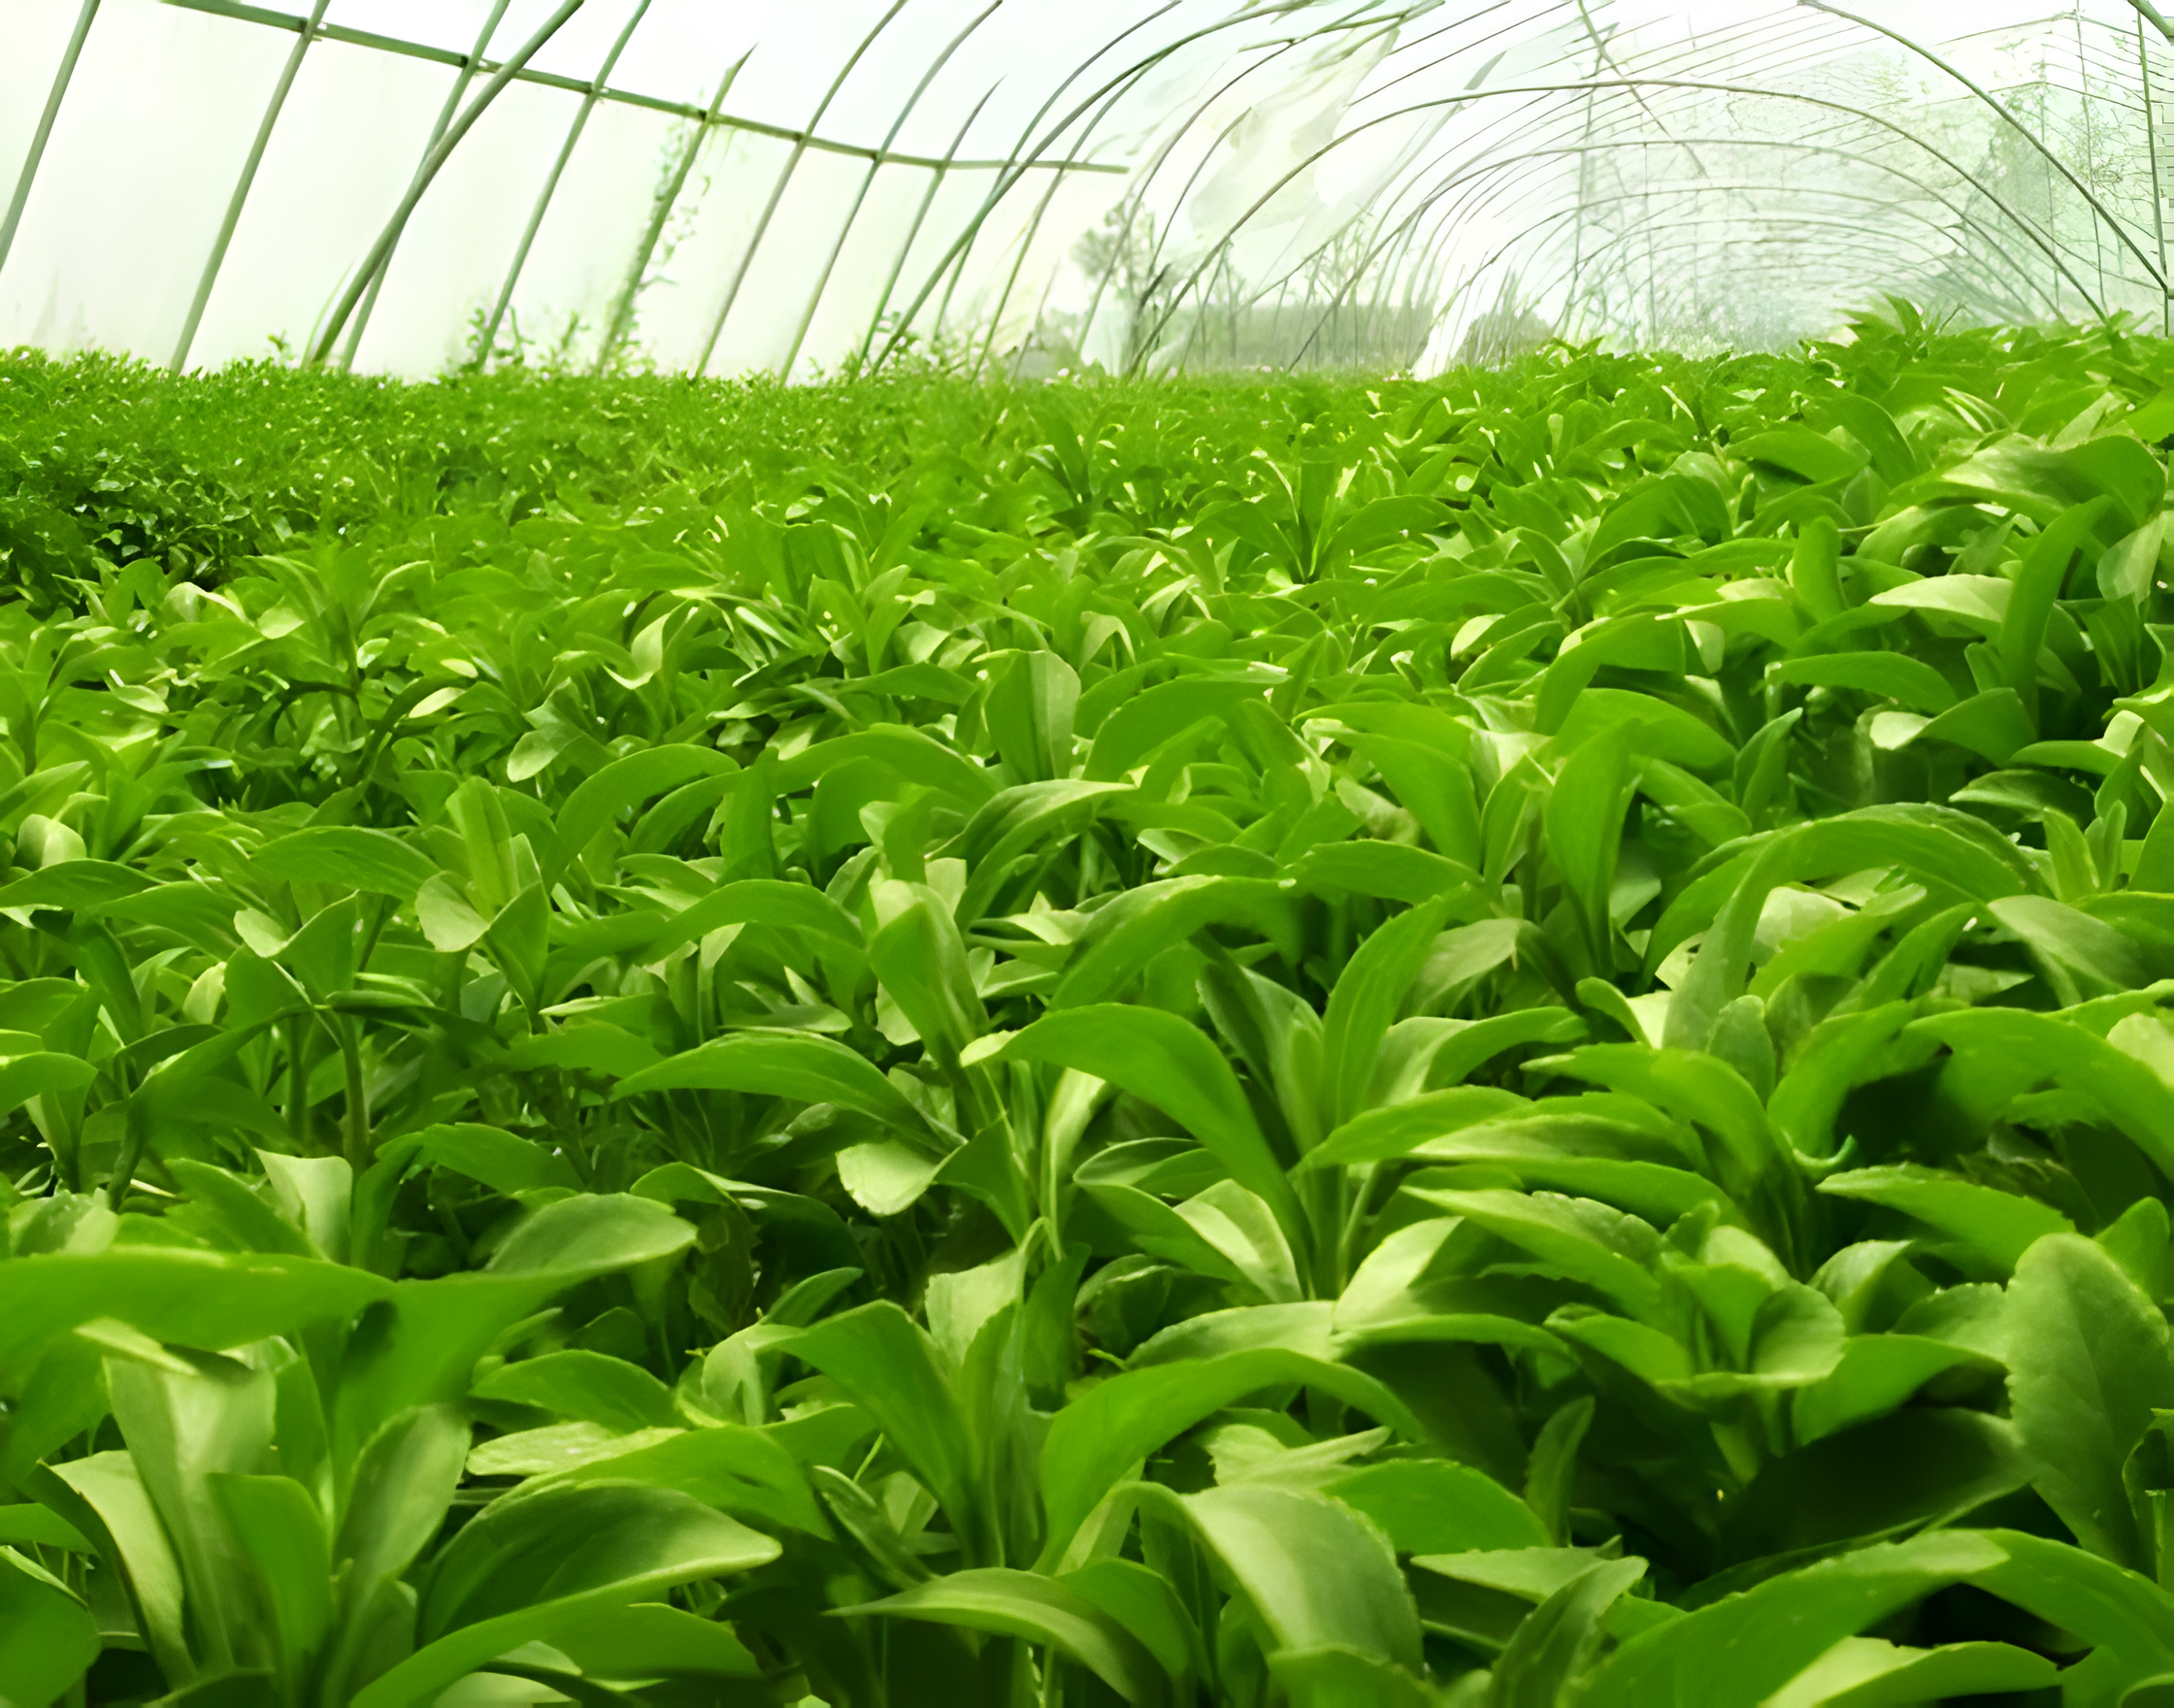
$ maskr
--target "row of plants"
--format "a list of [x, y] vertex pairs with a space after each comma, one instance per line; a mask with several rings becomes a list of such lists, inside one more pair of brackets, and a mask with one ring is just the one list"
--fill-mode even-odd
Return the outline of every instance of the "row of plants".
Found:
[[104, 360], [0, 362], [0, 1693], [10, 1701], [386, 1708], [424, 1704], [1447, 1704], [1478, 1708], [2174, 1701], [2174, 1360], [2166, 1318], [2174, 1146], [2174, 704], [2163, 443], [2174, 431], [2174, 346], [2122, 330], [1940, 331], [1901, 307], [1800, 352], [1701, 361], [1571, 348], [1428, 382], [973, 387], [911, 378], [805, 389], [511, 376], [410, 387], [260, 367], [181, 382]]

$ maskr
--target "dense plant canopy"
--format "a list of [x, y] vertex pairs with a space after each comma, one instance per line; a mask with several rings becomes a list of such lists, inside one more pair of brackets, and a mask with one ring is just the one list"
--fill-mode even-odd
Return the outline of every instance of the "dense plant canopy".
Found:
[[0, 1692], [14, 1700], [408, 1708], [480, 1671], [511, 1701], [893, 1704], [1869, 1705], [1970, 1697], [2114, 1706], [2174, 1686], [2174, 1399], [2168, 1203], [2174, 1185], [2174, 675], [2161, 442], [2174, 431], [2174, 346], [2112, 331], [1939, 333], [1903, 309], [1799, 354], [1696, 361], [1565, 349], [1429, 382], [974, 387], [909, 377], [808, 390], [506, 375], [412, 388], [265, 367], [179, 382], [100, 361], [0, 363], [1, 825]]

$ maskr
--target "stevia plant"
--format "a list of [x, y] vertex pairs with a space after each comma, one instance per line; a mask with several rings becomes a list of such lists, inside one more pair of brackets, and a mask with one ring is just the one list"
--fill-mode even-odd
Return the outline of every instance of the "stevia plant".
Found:
[[2174, 351], [2123, 330], [1939, 331], [1901, 307], [1795, 354], [1697, 361], [1567, 349], [1437, 380], [978, 388], [911, 377], [794, 390], [506, 376], [409, 388], [266, 368], [177, 382], [106, 361], [0, 363], [1, 608], [0, 949], [9, 1256], [0, 1265], [0, 1674], [11, 1701], [419, 1705], [449, 1688], [598, 1703], [1823, 1704], [1987, 1699], [2143, 1705], [2173, 1690], [2168, 1201], [2174, 1171], [2174, 712], [2163, 508]]

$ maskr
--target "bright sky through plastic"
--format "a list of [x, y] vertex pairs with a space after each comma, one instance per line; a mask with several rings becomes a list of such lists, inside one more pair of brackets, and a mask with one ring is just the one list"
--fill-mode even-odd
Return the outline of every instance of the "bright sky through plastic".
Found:
[[[430, 374], [492, 346], [505, 356], [802, 376], [916, 346], [1031, 373], [1071, 365], [1430, 367], [1539, 333], [1696, 345], [1788, 343], [1893, 291], [1976, 317], [2165, 313], [2161, 117], [2174, 119], [2174, 46], [2126, 0], [2051, 6], [1946, 0], [329, 0], [319, 37], [224, 13], [224, 0], [0, 0], [0, 191], [20, 217], [0, 232], [0, 344], [109, 347], [191, 366], [320, 345], [365, 369]], [[402, 221], [396, 217], [439, 129], [486, 101]], [[498, 85], [491, 69], [528, 49], [524, 73]], [[55, 109], [56, 81], [80, 29], [82, 49]], [[375, 281], [360, 270], [377, 246], [391, 257]], [[583, 101], [608, 60], [609, 99]]]

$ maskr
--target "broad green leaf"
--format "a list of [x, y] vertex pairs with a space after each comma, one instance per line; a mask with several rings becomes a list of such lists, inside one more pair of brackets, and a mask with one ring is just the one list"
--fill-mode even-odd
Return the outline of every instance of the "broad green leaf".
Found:
[[672, 744], [648, 748], [618, 758], [591, 774], [568, 797], [556, 815], [559, 840], [570, 856], [578, 856], [603, 829], [633, 805], [703, 777], [736, 770], [731, 759], [713, 749], [685, 744]]
[[131, 1247], [85, 1255], [64, 1253], [33, 1257], [0, 1265], [0, 1377], [11, 1386], [25, 1379], [50, 1340], [95, 1319], [115, 1318], [161, 1342], [211, 1349], [237, 1347], [276, 1334], [288, 1334], [313, 1322], [347, 1317], [373, 1300], [390, 1297], [392, 1284], [364, 1271], [304, 1258], [254, 1254], [226, 1255], [177, 1249]]
[[780, 794], [807, 787], [836, 767], [863, 758], [874, 759], [904, 778], [948, 794], [970, 806], [978, 806], [997, 792], [998, 778], [916, 727], [883, 724], [813, 744], [778, 764], [772, 783]]
[[1105, 1002], [1118, 995], [1156, 956], [1212, 923], [1242, 923], [1272, 936], [1290, 931], [1291, 899], [1281, 886], [1266, 879], [1198, 876], [1163, 880], [1129, 889], [1096, 911], [1049, 1003], [1053, 1010]]
[[1988, 910], [2044, 959], [2082, 982], [2086, 994], [2137, 988], [2150, 981], [2144, 956], [2128, 936], [2105, 923], [2048, 897], [2019, 896], [1993, 902]]
[[697, 1678], [753, 1680], [761, 1677], [761, 1664], [726, 1625], [663, 1603], [649, 1602], [604, 1610], [590, 1615], [553, 1622], [549, 1646], [572, 1660], [590, 1678], [636, 1679], [661, 1674], [672, 1679]]
[[[1270, 1220], [1265, 1230], [1254, 1226], [1260, 1218], [1248, 1217], [1242, 1226], [1213, 1204], [1188, 1200], [1192, 1213], [1170, 1206], [1150, 1194], [1117, 1183], [1089, 1183], [1085, 1188], [1091, 1199], [1123, 1227], [1137, 1249], [1199, 1274], [1249, 1287], [1272, 1304], [1292, 1303], [1301, 1297], [1289, 1247]], [[1227, 1180], [1220, 1184], [1259, 1206], [1261, 1201]]]
[[1551, 1708], [1585, 1671], [1604, 1641], [1601, 1624], [1613, 1603], [1643, 1576], [1647, 1566], [1643, 1560], [1628, 1559], [1597, 1564], [1549, 1595], [1522, 1622], [1494, 1667], [1493, 1701], [1509, 1708]]
[[[2065, 579], [2071, 558], [2101, 518], [2115, 509], [2114, 499], [2105, 497], [2069, 509], [2041, 532], [2024, 554], [1996, 640], [2002, 668], [2010, 686], [2021, 696], [2026, 708], [2035, 714], [2038, 702], [2038, 659], [2049, 617]], [[2151, 485], [2163, 489], [2164, 477], [2148, 454], [2143, 460]], [[2158, 506], [2156, 491], [2148, 504], [2138, 503], [2130, 519], [2132, 526]], [[2141, 491], [2129, 496], [2141, 500]]]
[[2136, 1565], [2143, 1554], [2122, 1474], [2124, 1462], [2158, 1409], [2174, 1408], [2174, 1360], [2164, 1315], [2096, 1244], [2070, 1232], [2043, 1237], [2023, 1255], [2010, 1287], [2008, 1358], [2011, 1409], [2021, 1440], [2037, 1461], [2037, 1488], [2085, 1547], [2118, 1563]]
[[1975, 1508], [2026, 1487], [2032, 1468], [2009, 1424], [1962, 1407], [1911, 1407], [1831, 1434], [1768, 1462], [1726, 1510], [1724, 1537], [1737, 1559], [1785, 1555], [1849, 1540], [1957, 1521]]
[[2157, 579], [2165, 532], [2164, 515], [2151, 518], [2139, 529], [2121, 540], [2103, 553], [2096, 568], [2096, 585], [2108, 600], [2141, 601], [2149, 595]]
[[251, 862], [258, 870], [282, 880], [366, 891], [410, 903], [439, 870], [427, 856], [386, 832], [353, 827], [316, 826], [290, 833], [266, 845]]
[[597, 1423], [574, 1422], [517, 1430], [496, 1436], [470, 1449], [465, 1465], [471, 1475], [481, 1477], [512, 1476], [530, 1478], [551, 1475], [636, 1451], [676, 1431], [653, 1428], [622, 1432]]
[[1594, 965], [1607, 970], [1612, 934], [1609, 905], [1623, 828], [1629, 763], [1628, 733], [1619, 729], [1604, 732], [1575, 749], [1564, 763], [1544, 809], [1547, 845], [1583, 918]]
[[1137, 1561], [1108, 1557], [1062, 1574], [1064, 1587], [1116, 1620], [1148, 1649], [1163, 1668], [1173, 1680], [1203, 1671], [1201, 1635], [1169, 1581]]
[[110, 1560], [116, 1559], [126, 1574], [130, 1600], [148, 1650], [168, 1678], [189, 1678], [195, 1670], [184, 1624], [184, 1583], [180, 1560], [134, 1462], [127, 1453], [108, 1451], [66, 1461], [53, 1467], [61, 1487], [82, 1500], [90, 1527], [105, 1531], [97, 1539]]
[[1578, 1041], [1588, 1035], [1582, 1022], [1567, 1009], [1544, 1005], [1480, 1019], [1459, 1027], [1434, 1047], [1428, 1077], [1431, 1086], [1454, 1086], [1506, 1049], [1541, 1042], [1558, 1043]]
[[1479, 1470], [1445, 1460], [1412, 1460], [1387, 1462], [1360, 1469], [1327, 1484], [1323, 1491], [1371, 1519], [1400, 1554], [1448, 1554], [1478, 1550], [1546, 1547], [1551, 1541], [1544, 1527], [1523, 1500]]
[[1090, 779], [1105, 781], [1119, 778], [1169, 739], [1204, 718], [1227, 716], [1241, 701], [1261, 698], [1273, 681], [1266, 676], [1185, 676], [1148, 688], [1121, 705], [1096, 728], [1084, 773]]
[[481, 1124], [465, 1123], [428, 1128], [409, 1136], [415, 1140], [414, 1163], [449, 1168], [478, 1181], [506, 1196], [550, 1187], [572, 1187], [577, 1182], [567, 1161], [535, 1141]]
[[1352, 954], [1331, 993], [1325, 1017], [1322, 1073], [1335, 1125], [1346, 1123], [1359, 1114], [1375, 1072], [1376, 1055], [1409, 985], [1432, 947], [1447, 916], [1448, 901], [1438, 900], [1416, 906], [1382, 927]]
[[872, 887], [871, 898], [880, 923], [869, 945], [870, 963], [880, 982], [937, 1060], [950, 1069], [963, 1050], [987, 1029], [987, 1015], [974, 986], [958, 926], [942, 899], [925, 886], [880, 880]]
[[1345, 738], [1354, 750], [1375, 767], [1400, 805], [1413, 815], [1433, 844], [1437, 858], [1475, 872], [1482, 862], [1483, 846], [1479, 806], [1469, 770], [1460, 759], [1446, 755], [1437, 745], [1383, 734], [1354, 734]]
[[2008, 1559], [1998, 1542], [1979, 1532], [1936, 1532], [1903, 1543], [1872, 1545], [1780, 1576], [1628, 1640], [1598, 1667], [1586, 1684], [1586, 1699], [1635, 1708], [1734, 1708], [1765, 1700], [1839, 1642], [1951, 1583], [1993, 1571]]
[[763, 878], [748, 878], [722, 885], [674, 915], [639, 951], [645, 960], [659, 961], [675, 948], [732, 925], [753, 923], [795, 930], [857, 949], [863, 945], [859, 924], [833, 901], [811, 886]]
[[27, 1502], [0, 1505], [0, 1543], [18, 1547], [25, 1543], [82, 1553], [91, 1552], [94, 1545], [61, 1515], [48, 1508]]
[[1912, 1023], [1904, 1035], [1947, 1044], [1955, 1053], [1951, 1070], [1965, 1104], [1993, 1118], [2015, 1097], [2049, 1080], [2098, 1107], [2149, 1157], [2165, 1168], [2174, 1163], [2174, 1090], [2149, 1066], [2087, 1029], [2055, 1016], [2008, 1008], [1980, 1008], [1928, 1016]]
[[414, 903], [421, 928], [432, 947], [442, 953], [463, 953], [483, 938], [491, 922], [472, 904], [449, 874], [439, 872], [424, 883], [415, 896]]
[[2059, 1675], [2053, 1661], [2028, 1650], [1993, 1642], [1955, 1643], [1932, 1649], [1909, 1648], [1880, 1638], [1844, 1638], [1768, 1700], [1772, 1708], [1907, 1708], [1913, 1704], [1960, 1696], [2028, 1692], [2059, 1685]]
[[944, 1164], [922, 1147], [893, 1140], [845, 1146], [837, 1153], [835, 1163], [840, 1183], [856, 1203], [873, 1215], [888, 1217], [901, 1214], [919, 1200], [937, 1181]]
[[1278, 1649], [1347, 1648], [1368, 1659], [1416, 1671], [1421, 1660], [1419, 1620], [1389, 1541], [1369, 1522], [1350, 1508], [1324, 1496], [1259, 1484], [1240, 1484], [1181, 1497], [1187, 1518], [1241, 1588]]
[[987, 1554], [990, 1543], [972, 1457], [967, 1420], [934, 1343], [897, 1306], [884, 1300], [844, 1313], [800, 1332], [789, 1344], [792, 1354], [829, 1376], [881, 1426], [951, 1519], [971, 1556]]
[[346, 1495], [346, 1516], [337, 1538], [336, 1554], [359, 1586], [397, 1577], [407, 1569], [437, 1533], [459, 1482], [470, 1440], [470, 1427], [456, 1406], [437, 1403], [400, 1412], [384, 1421], [357, 1455]]
[[0, 1678], [6, 1679], [6, 1699], [21, 1708], [44, 1708], [74, 1687], [97, 1657], [101, 1647], [98, 1623], [82, 1599], [57, 1578], [12, 1547], [0, 1547]]
[[506, 1053], [502, 1065], [508, 1071], [584, 1070], [623, 1077], [658, 1064], [662, 1059], [657, 1049], [645, 1039], [609, 1023], [587, 1022], [518, 1039]]
[[1822, 400], [1816, 420], [1837, 420], [1870, 454], [1875, 470], [1893, 486], [1920, 471], [1917, 454], [1897, 427], [1891, 412], [1872, 397], [1843, 390]]
[[2073, 1682], [2088, 1689], [2092, 1677], [2112, 1695], [2124, 1685], [2157, 1672], [2174, 1670], [2174, 1641], [2169, 1638], [2174, 1598], [2147, 1578], [2064, 1543], [2002, 1528], [1983, 1533], [2006, 1558], [1972, 1574], [1974, 1583], [2097, 1649]]
[[1130, 1704], [1158, 1703], [1169, 1700], [1169, 1683], [1149, 1650], [1119, 1621], [1071, 1589], [1064, 1581], [1028, 1572], [990, 1567], [963, 1570], [917, 1585], [889, 1597], [837, 1610], [856, 1617], [874, 1615], [929, 1621], [1027, 1639], [1047, 1646], [1094, 1673]]
[[493, 1253], [485, 1271], [401, 1283], [390, 1291], [392, 1311], [379, 1315], [349, 1345], [342, 1380], [331, 1410], [335, 1458], [351, 1458], [387, 1420], [411, 1407], [462, 1400], [478, 1363], [501, 1333], [561, 1293], [605, 1275], [672, 1259], [694, 1241], [696, 1230], [651, 1199], [624, 1195], [579, 1195], [548, 1203], [523, 1220]]
[[304, 1689], [334, 1620], [331, 1541], [322, 1512], [307, 1488], [289, 1477], [239, 1475], [214, 1472], [208, 1478], [214, 1500], [254, 1575], [276, 1645], [275, 1674], [284, 1690], [295, 1693]]
[[1341, 890], [1417, 904], [1455, 889], [1479, 882], [1477, 873], [1455, 860], [1416, 846], [1382, 841], [1367, 840], [1314, 845], [1288, 869], [1288, 874], [1308, 891]]
[[[218, 1494], [221, 1474], [249, 1476], [262, 1468], [274, 1438], [277, 1387], [271, 1373], [231, 1359], [203, 1355], [181, 1361], [146, 1346], [151, 1357], [108, 1357], [107, 1379], [114, 1414], [141, 1482], [171, 1540], [186, 1584], [192, 1643], [199, 1661], [214, 1669], [255, 1660], [255, 1593]], [[275, 1553], [290, 1541], [281, 1535]]]
[[1902, 1404], [1927, 1383], [1954, 1370], [1973, 1370], [1986, 1375], [2000, 1369], [1996, 1360], [1949, 1342], [1896, 1331], [1852, 1335], [1832, 1372], [1795, 1393], [1792, 1412], [1796, 1439], [1804, 1443], [1881, 1416]]
[[1001, 1044], [1004, 1059], [1048, 1062], [1103, 1079], [1157, 1106], [1191, 1132], [1239, 1182], [1270, 1204], [1289, 1227], [1297, 1221], [1296, 1204], [1282, 1169], [1270, 1152], [1230, 1067], [1204, 1035], [1164, 1010], [1114, 1004], [1097, 1004], [1050, 1013]]
[[2037, 739], [2037, 727], [2020, 693], [2011, 686], [1986, 690], [1936, 715], [1917, 733], [1915, 739], [1951, 742], [1997, 766], [2008, 764], [2015, 754]]
[[1502, 1190], [1456, 1191], [1418, 1189], [1411, 1196], [1466, 1218], [1527, 1251], [1546, 1266], [1597, 1290], [1635, 1318], [1649, 1320], [1660, 1312], [1663, 1289], [1653, 1267], [1660, 1254], [1659, 1236], [1643, 1222], [1588, 1199], [1569, 1199], [1551, 1193], [1526, 1194]]
[[1808, 427], [1793, 424], [1732, 439], [1728, 448], [1732, 459], [1769, 463], [1806, 481], [1815, 483], [1849, 478], [1868, 461], [1865, 451], [1852, 448]]
[[306, 1257], [318, 1255], [307, 1236], [239, 1177], [211, 1165], [179, 1158], [170, 1168], [193, 1199], [215, 1214], [243, 1249]]
[[1792, 685], [1816, 685], [1847, 688], [1889, 698], [1911, 709], [1933, 717], [1956, 705], [1957, 696], [1945, 677], [1928, 663], [1901, 652], [1845, 652], [1818, 654], [1783, 661], [1771, 670], [1769, 680]]
[[[743, 1521], [785, 1527], [827, 1539], [831, 1532], [816, 1504], [800, 1466], [778, 1436], [731, 1423], [659, 1437], [654, 1430], [624, 1437], [621, 1450], [601, 1455], [557, 1474], [553, 1480], [568, 1482], [635, 1482], [676, 1490]], [[825, 1412], [857, 1422], [857, 1440], [873, 1429], [865, 1416], [852, 1406], [832, 1406]]]
[[672, 1256], [694, 1242], [695, 1229], [653, 1200], [623, 1194], [582, 1196], [548, 1203], [521, 1223], [494, 1251], [486, 1268], [498, 1276], [542, 1276], [566, 1284]]
[[1610, 731], [1626, 731], [1631, 752], [1696, 772], [1710, 772], [1726, 769], [1734, 761], [1734, 750], [1729, 741], [1709, 724], [1673, 703], [1623, 689], [1588, 688], [1577, 696], [1556, 737], [1563, 749], [1574, 749]]
[[[1952, 887], [1983, 902], [2043, 888], [2016, 847], [1965, 813], [1944, 807], [1901, 805], [1870, 807], [1773, 833], [1695, 879], [1670, 904], [1656, 927], [1646, 954], [1652, 966], [1693, 933], [1706, 928], [1758, 866], [1761, 880], [1770, 886], [1827, 879], [1848, 872], [1892, 865], [1921, 879]], [[1758, 910], [1755, 906], [1748, 930], [1755, 930]], [[1769, 857], [1768, 844], [1786, 845]]]
[[47, 1051], [31, 1051], [0, 1062], [0, 1109], [12, 1111], [30, 1100], [49, 1093], [80, 1090], [92, 1082], [97, 1070], [89, 1064], [70, 1055]]
[[1368, 552], [1406, 534], [1432, 530], [1448, 521], [1455, 512], [1439, 501], [1414, 494], [1370, 500], [1345, 516], [1318, 546], [1318, 561], [1326, 562], [1343, 553], [1360, 554]]
[[1199, 1362], [1151, 1366], [1104, 1378], [1058, 1413], [1042, 1448], [1040, 1480], [1047, 1528], [1042, 1566], [1060, 1560], [1084, 1523], [1103, 1497], [1154, 1450], [1240, 1397], [1282, 1383], [1312, 1385], [1398, 1429], [1418, 1428], [1408, 1412], [1384, 1387], [1358, 1371], [1287, 1350], [1261, 1347]]
[[834, 1102], [934, 1143], [934, 1131], [929, 1122], [878, 1069], [848, 1047], [823, 1036], [777, 1030], [747, 1031], [711, 1041], [622, 1079], [612, 1094], [615, 1100], [675, 1090], [726, 1090], [787, 1098], [808, 1103]]
[[344, 1263], [349, 1261], [353, 1214], [353, 1168], [344, 1157], [299, 1158], [260, 1149], [256, 1156], [264, 1169], [271, 1194], [281, 1214], [303, 1231], [316, 1254]]
[[1267, 1658], [1269, 1674], [1287, 1694], [1294, 1708], [1427, 1708], [1434, 1700], [1422, 1681], [1405, 1669], [1344, 1646], [1304, 1649], [1284, 1649]]
[[1073, 723], [1080, 691], [1079, 675], [1061, 658], [1043, 649], [1016, 655], [992, 676], [985, 716], [1005, 763], [1024, 782], [1066, 777], [1071, 767]]
[[1987, 1271], [1980, 1279], [2007, 1275], [2033, 1242], [2048, 1234], [2074, 1232], [2072, 1224], [2059, 1211], [2037, 1200], [1979, 1184], [1916, 1164], [1896, 1164], [1831, 1174], [1817, 1189], [1828, 1195], [1875, 1204], [1906, 1214], [1945, 1233], [1974, 1268]]
[[683, 1495], [659, 1488], [556, 1487], [500, 1501], [466, 1527], [435, 1560], [420, 1600], [417, 1631], [422, 1647], [356, 1693], [352, 1708], [409, 1708], [507, 1651], [548, 1636], [557, 1621], [577, 1625], [605, 1609], [654, 1596], [681, 1583], [758, 1567], [778, 1556], [779, 1544]]
[[561, 1416], [603, 1424], [625, 1430], [674, 1424], [671, 1392], [649, 1372], [631, 1363], [592, 1351], [568, 1349], [506, 1364], [480, 1380], [472, 1391], [477, 1396], [535, 1406]]
[[0, 908], [66, 910], [71, 912], [140, 893], [150, 887], [150, 880], [127, 866], [106, 861], [79, 858], [47, 867], [0, 887]]
[[1512, 1116], [1532, 1106], [1515, 1094], [1491, 1087], [1452, 1087], [1364, 1113], [1338, 1127], [1301, 1162], [1301, 1170], [1396, 1160], [1465, 1128]]

